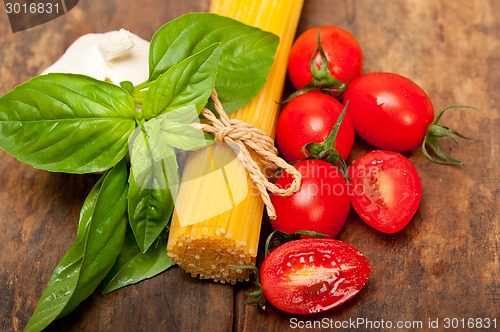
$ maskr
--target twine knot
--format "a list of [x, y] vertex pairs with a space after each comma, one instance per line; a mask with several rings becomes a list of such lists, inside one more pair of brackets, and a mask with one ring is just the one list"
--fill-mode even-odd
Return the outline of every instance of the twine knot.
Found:
[[[278, 151], [274, 145], [274, 141], [268, 136], [266, 132], [252, 124], [236, 119], [230, 119], [223, 108], [214, 89], [211, 95], [216, 110], [220, 116], [218, 119], [213, 112], [205, 108], [200, 113], [210, 122], [192, 125], [206, 133], [213, 135], [216, 142], [226, 142], [236, 144], [239, 149], [237, 156], [249, 174], [254, 184], [255, 184], [266, 207], [268, 215], [271, 219], [276, 219], [276, 213], [269, 196], [268, 191], [281, 196], [289, 196], [300, 189], [301, 179], [301, 175], [299, 171], [278, 156]], [[265, 176], [260, 167], [250, 154], [249, 149], [255, 152], [262, 167], [266, 170], [270, 170], [275, 171], [277, 167], [280, 167], [286, 172], [292, 175], [293, 181], [289, 188], [283, 189], [278, 187]]]
[[221, 130], [215, 133], [214, 140], [217, 142], [224, 142], [225, 137], [231, 134], [233, 131], [231, 127], [223, 127]]

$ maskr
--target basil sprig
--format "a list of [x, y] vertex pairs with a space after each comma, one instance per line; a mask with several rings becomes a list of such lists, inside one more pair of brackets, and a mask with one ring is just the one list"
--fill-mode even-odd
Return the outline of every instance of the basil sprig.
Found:
[[152, 277], [173, 265], [167, 254], [168, 227], [180, 181], [176, 156], [180, 150], [195, 150], [213, 143], [213, 138], [188, 124], [197, 119], [203, 107], [212, 107], [209, 98], [214, 87], [227, 112], [235, 111], [253, 99], [265, 83], [278, 43], [277, 36], [228, 18], [206, 13], [186, 14], [164, 25], [154, 36], [150, 44], [149, 80], [137, 86], [126, 80], [117, 85], [82, 75], [57, 73], [35, 77], [0, 98], [0, 147], [21, 161], [40, 169], [55, 172], [80, 173], [106, 172], [91, 191], [83, 205], [76, 238], [56, 268], [25, 331], [41, 331], [54, 320], [70, 313], [103, 282], [103, 293]]
[[124, 90], [118, 86], [82, 75], [68, 74], [49, 74], [36, 77], [14, 89], [0, 98], [0, 146], [21, 161], [29, 164], [36, 168], [57, 172], [78, 173], [85, 173], [105, 171], [119, 162], [126, 155], [128, 138], [134, 129], [137, 113], [131, 96]]
[[143, 113], [145, 118], [149, 119], [160, 114], [184, 107], [191, 104], [196, 106], [198, 113], [205, 106], [210, 95], [213, 89], [219, 60], [221, 53], [220, 43], [215, 43], [197, 53], [192, 55], [173, 66], [160, 75], [150, 84], [148, 92], [143, 103]]
[[215, 87], [225, 111], [229, 113], [236, 111], [253, 99], [264, 85], [269, 71], [274, 60], [274, 54], [278, 46], [279, 38], [275, 35], [247, 25], [232, 19], [214, 14], [200, 13], [190, 13], [182, 16], [166, 24], [155, 33], [151, 42], [149, 62], [150, 72], [150, 81], [154, 80], [164, 72], [187, 57], [198, 52], [215, 43], [220, 43], [222, 49], [218, 66]]
[[27, 325], [24, 331], [40, 331], [56, 318], [66, 315], [93, 292], [112, 267], [120, 252], [124, 239], [127, 222], [126, 196], [127, 192], [127, 169], [125, 161], [121, 161], [100, 180], [96, 184], [86, 199], [81, 212], [77, 235], [72, 245], [55, 269], [33, 315]]
[[199, 113], [206, 103], [214, 87], [217, 65], [221, 50], [218, 42], [173, 66], [151, 83], [142, 105], [142, 115], [150, 121], [138, 120], [139, 125], [137, 134], [130, 140], [131, 162], [132, 169], [130, 178], [129, 205], [130, 224], [138, 244], [142, 252], [146, 252], [167, 225], [174, 207], [174, 201], [179, 183], [177, 165], [174, 147], [186, 150], [193, 150], [193, 145], [198, 148], [208, 145], [202, 132], [188, 125]]
[[168, 257], [166, 249], [168, 236], [168, 229], [164, 228], [162, 232], [150, 247], [146, 253], [143, 253], [135, 241], [134, 235], [130, 227], [128, 226], [124, 245], [114, 265], [106, 277], [103, 282], [102, 293], [105, 294], [125, 286], [137, 283], [145, 279], [150, 278], [164, 271], [175, 264]]

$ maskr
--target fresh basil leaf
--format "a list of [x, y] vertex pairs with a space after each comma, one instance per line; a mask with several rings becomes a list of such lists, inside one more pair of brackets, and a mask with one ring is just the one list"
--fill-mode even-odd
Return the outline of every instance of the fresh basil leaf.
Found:
[[131, 95], [134, 93], [134, 86], [132, 82], [130, 81], [123, 81], [118, 84]]
[[192, 127], [191, 125], [175, 122], [166, 122], [164, 126], [162, 126], [162, 130], [161, 132], [164, 142], [179, 149], [193, 151], [209, 145], [214, 142], [210, 137], [206, 135], [201, 131]]
[[[167, 175], [171, 173], [177, 174], [176, 156], [174, 148], [170, 146], [163, 141], [160, 129], [157, 125], [150, 126], [148, 121], [146, 124], [136, 129], [130, 140], [130, 153], [131, 169], [134, 174], [134, 178], [137, 185], [143, 188], [154, 189], [166, 189], [170, 187]], [[168, 167], [173, 170], [167, 170]]]
[[199, 114], [196, 108], [196, 105], [190, 104], [171, 110], [167, 113], [165, 113], [150, 120], [147, 122], [152, 122], [154, 119], [160, 123], [164, 121], [170, 121], [183, 123], [188, 124], [194, 121], [199, 121]]
[[123, 244], [128, 217], [127, 216], [127, 197], [128, 187], [127, 182], [128, 172], [128, 168], [124, 158], [108, 173], [102, 185], [92, 218], [92, 222], [90, 226], [78, 284], [76, 289], [73, 295], [59, 317], [61, 317], [71, 312], [85, 299], [94, 291], [110, 270], [121, 250]]
[[[129, 179], [128, 207], [129, 215], [129, 222], [133, 230], [135, 237], [135, 241], [139, 246], [142, 253], [146, 252], [158, 237], [162, 230], [166, 228], [174, 207], [174, 203], [169, 189], [152, 189], [142, 187], [136, 184], [134, 172], [132, 170]], [[148, 186], [159, 186], [156, 179], [156, 174], [164, 170], [161, 168], [159, 170], [155, 169], [146, 173], [147, 177], [142, 180], [149, 181]], [[154, 167], [162, 167], [160, 163], [153, 163]]]
[[129, 180], [128, 206], [129, 222], [138, 245], [142, 252], [146, 252], [167, 225], [174, 208], [174, 203], [177, 196], [179, 184], [178, 168], [175, 148], [186, 150], [195, 150], [214, 142], [201, 131], [187, 124], [198, 115], [196, 108], [193, 104], [190, 104], [155, 117], [148, 121], [142, 121], [130, 139], [131, 172]]
[[197, 129], [190, 125], [191, 122], [195, 121], [199, 122], [198, 114], [195, 106], [191, 104], [185, 106], [160, 115], [150, 120], [145, 123], [151, 133], [158, 135], [160, 148], [167, 145], [183, 150], [187, 150], [192, 151], [209, 145], [213, 143], [213, 136], [206, 134], [199, 129]]
[[215, 43], [220, 43], [222, 48], [218, 66], [215, 86], [226, 113], [234, 112], [252, 100], [264, 85], [269, 71], [274, 60], [274, 56], [280, 39], [275, 35], [226, 17], [208, 13], [189, 13], [167, 23], [154, 34], [150, 46], [149, 66], [150, 74], [149, 80], [153, 81], [170, 68], [190, 56]]
[[126, 155], [128, 138], [134, 129], [136, 112], [134, 103], [130, 94], [120, 87], [82, 75], [70, 74], [50, 74], [35, 77], [0, 98], [0, 147], [21, 161], [29, 164], [36, 168], [57, 172], [80, 173], [98, 172], [106, 170], [118, 163]]
[[165, 72], [158, 76], [151, 84], [143, 103], [142, 113], [145, 119], [150, 119], [158, 115], [190, 104], [195, 106], [198, 113], [205, 106], [210, 95], [214, 87], [216, 72], [221, 50], [219, 43], [215, 43], [171, 67]]
[[76, 237], [72, 245], [55, 269], [42, 296], [36, 308], [24, 331], [41, 331], [51, 323], [54, 319], [62, 317], [70, 312], [91, 294], [108, 273], [114, 264], [121, 250], [124, 240], [127, 222], [126, 200], [127, 186], [127, 167], [123, 159], [102, 178], [94, 187], [86, 199], [80, 215], [80, 220]]
[[142, 252], [146, 252], [161, 232], [167, 225], [173, 210], [179, 182], [175, 150], [170, 146], [163, 143], [161, 139], [159, 123], [155, 118], [137, 128], [130, 141], [131, 171], [129, 179], [128, 207], [129, 215], [129, 222], [137, 242]]
[[168, 229], [165, 227], [160, 235], [144, 254], [137, 244], [132, 231], [128, 226], [124, 244], [115, 264], [110, 271], [104, 280], [102, 292], [105, 294], [125, 286], [137, 283], [145, 279], [152, 278], [175, 264], [169, 258], [166, 250], [168, 237]]
[[102, 177], [87, 196], [80, 214], [80, 219], [76, 237], [73, 243], [55, 269], [52, 276], [49, 281], [47, 287], [39, 301], [37, 306], [30, 320], [25, 328], [25, 331], [41, 331], [53, 321], [59, 314], [65, 306], [76, 289], [81, 268], [83, 254], [89, 226], [92, 219], [93, 212], [104, 177]]

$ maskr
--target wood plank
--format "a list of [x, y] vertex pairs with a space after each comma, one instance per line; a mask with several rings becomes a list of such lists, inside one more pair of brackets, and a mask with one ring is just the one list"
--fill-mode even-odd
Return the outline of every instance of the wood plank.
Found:
[[[338, 238], [360, 249], [372, 264], [372, 275], [363, 291], [343, 306], [322, 314], [297, 317], [279, 311], [269, 305], [265, 314], [242, 304], [249, 284], [243, 283], [234, 287], [193, 279], [177, 267], [145, 282], [105, 295], [95, 293], [73, 313], [51, 325], [49, 330], [144, 331], [155, 329], [178, 331], [212, 330], [217, 331], [273, 331], [290, 329], [290, 319], [297, 318], [302, 321], [347, 321], [362, 318], [375, 322], [422, 321], [425, 327], [429, 319], [462, 318], [498, 317], [498, 255], [499, 213], [498, 202], [499, 154], [500, 52], [500, 3], [492, 1], [398, 0], [308, 0], [305, 4], [298, 31], [320, 24], [338, 25], [352, 32], [360, 42], [365, 56], [364, 72], [386, 71], [399, 73], [417, 82], [430, 96], [437, 110], [453, 104], [475, 105], [476, 110], [464, 109], [450, 110], [443, 118], [443, 123], [478, 140], [460, 142], [460, 150], [451, 141], [444, 144], [453, 156], [465, 162], [466, 167], [448, 167], [430, 164], [417, 149], [406, 154], [415, 165], [422, 179], [423, 201], [409, 227], [394, 235], [384, 235], [365, 225], [352, 210], [346, 225]], [[98, 179], [98, 175], [76, 175], [58, 174], [35, 170], [0, 150], [0, 239], [4, 247], [0, 252], [0, 310], [0, 331], [20, 331], [25, 326], [54, 268], [75, 237], [79, 211], [87, 193]], [[164, 22], [191, 11], [208, 11], [209, 0], [173, 1], [125, 1], [112, 0], [104, 2], [81, 2], [67, 14], [41, 26], [13, 34], [10, 30], [6, 14], [0, 12], [0, 95], [27, 80], [55, 61], [76, 38], [88, 32], [103, 32], [123, 27], [148, 40]], [[372, 148], [358, 138], [350, 162]], [[269, 223], [264, 219], [263, 237], [270, 232]]]
[[[477, 110], [463, 109], [451, 110], [443, 117], [442, 123], [464, 134], [477, 138], [477, 141], [460, 141], [460, 151], [456, 145], [446, 141], [444, 145], [452, 155], [468, 165], [463, 167], [451, 167], [432, 164], [417, 149], [406, 154], [414, 164], [422, 178], [423, 196], [421, 204], [412, 222], [402, 231], [393, 235], [386, 235], [370, 228], [351, 210], [348, 220], [338, 238], [356, 247], [366, 255], [372, 266], [372, 274], [365, 288], [349, 302], [326, 313], [300, 316], [283, 313], [270, 306], [266, 315], [252, 307], [242, 306], [236, 308], [236, 331], [292, 331], [291, 318], [304, 322], [334, 324], [362, 318], [375, 322], [421, 321], [426, 328], [429, 320], [439, 319], [442, 329], [445, 318], [457, 318], [498, 317], [499, 264], [498, 259], [499, 213], [498, 203], [499, 153], [498, 148], [500, 119], [497, 105], [500, 101], [498, 71], [500, 65], [499, 40], [500, 5], [496, 2], [444, 1], [326, 1], [306, 1], [297, 33], [318, 25], [338, 25], [352, 32], [361, 44], [364, 52], [364, 72], [384, 71], [402, 74], [417, 82], [429, 95], [437, 111], [449, 105], [473, 105]], [[357, 138], [349, 163], [373, 148]], [[244, 297], [245, 288], [237, 292], [237, 306]]]
[[[20, 163], [7, 153], [0, 151], [0, 236], [5, 248], [0, 253], [0, 298], [6, 299], [0, 303], [0, 331], [19, 331], [23, 329], [30, 317], [55, 267], [71, 244], [76, 234], [79, 211], [87, 194], [100, 176], [94, 175], [76, 175], [58, 174], [41, 171]], [[155, 328], [170, 331], [195, 331], [207, 326], [222, 331], [232, 329], [233, 291], [231, 286], [193, 279], [178, 268], [174, 268], [148, 281], [113, 292], [104, 296], [97, 291], [71, 314], [53, 323], [48, 330], [86, 330], [95, 331], [124, 330], [145, 331]], [[174, 2], [140, 1], [82, 2], [67, 14], [42, 26], [13, 34], [10, 29], [6, 15], [2, 12], [0, 19], [0, 94], [4, 94], [16, 85], [28, 80], [58, 59], [69, 45], [82, 34], [115, 30], [123, 27], [148, 40], [158, 28], [170, 20], [190, 11], [208, 11], [209, 1], [178, 1]]]

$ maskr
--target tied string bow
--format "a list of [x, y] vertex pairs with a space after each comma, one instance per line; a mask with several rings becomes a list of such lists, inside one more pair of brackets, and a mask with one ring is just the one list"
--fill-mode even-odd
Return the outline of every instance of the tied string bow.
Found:
[[[267, 191], [282, 196], [288, 196], [299, 190], [301, 182], [301, 175], [299, 171], [278, 156], [278, 152], [274, 145], [273, 140], [268, 136], [266, 132], [249, 123], [236, 119], [230, 119], [224, 110], [215, 90], [215, 88], [211, 95], [216, 110], [220, 116], [218, 119], [210, 110], [205, 108], [200, 112], [208, 121], [208, 123], [192, 123], [194, 127], [214, 136], [215, 142], [225, 142], [237, 145], [240, 151], [237, 153], [237, 157], [242, 163], [259, 191], [261, 197], [266, 207], [268, 215], [271, 219], [276, 219], [276, 213]], [[293, 177], [293, 181], [289, 187], [285, 189], [280, 188], [268, 180], [257, 163], [250, 154], [249, 149], [254, 151], [257, 155], [260, 163], [267, 170], [275, 170], [279, 166]]]

